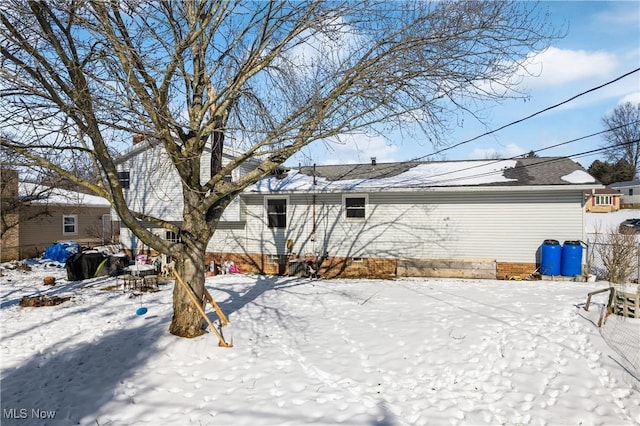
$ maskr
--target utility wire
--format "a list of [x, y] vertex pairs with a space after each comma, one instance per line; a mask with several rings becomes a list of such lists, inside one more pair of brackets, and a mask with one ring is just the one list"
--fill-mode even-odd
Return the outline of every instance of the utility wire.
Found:
[[[562, 142], [530, 152], [537, 153], [550, 149], [556, 148], [565, 145], [576, 142], [620, 129], [630, 125], [640, 123], [640, 119], [636, 121], [601, 131]], [[508, 160], [515, 160], [523, 157], [521, 155], [511, 157], [493, 160], [488, 163], [484, 163], [471, 166], [453, 171], [449, 171], [429, 176], [432, 177], [445, 176], [449, 174], [458, 173], [476, 168], [483, 167], [503, 161]], [[593, 153], [604, 151], [630, 144], [634, 142], [623, 142], [614, 145], [575, 154], [564, 155], [560, 158], [568, 157], [570, 158], [579, 157], [590, 155]]]
[[[640, 139], [636, 140], [625, 142], [606, 147], [580, 152], [567, 156], [546, 158], [544, 157], [538, 159], [540, 160], [532, 164], [515, 165], [514, 167], [508, 167], [501, 169], [460, 176], [452, 177], [448, 179], [440, 179], [431, 183], [419, 183], [406, 185], [409, 188], [443, 186], [451, 186], [457, 181], [479, 178], [503, 174], [506, 169], [513, 171], [536, 168], [551, 163], [566, 160], [567, 157], [571, 158], [585, 156], [617, 147], [640, 142]], [[489, 163], [481, 160], [468, 160], [474, 162], [482, 161], [482, 164], [460, 169], [449, 171], [439, 174], [432, 175], [427, 178], [431, 179], [440, 176], [444, 176], [458, 173], [480, 167], [485, 167], [489, 165], [511, 160], [522, 159], [522, 157], [514, 157], [510, 159], [491, 160]], [[373, 186], [367, 185], [367, 188], [387, 188], [389, 184], [384, 184], [380, 186]], [[474, 184], [464, 185], [467, 186], [473, 186]], [[392, 178], [395, 176], [389, 176]]]
[[561, 102], [538, 111], [530, 115], [504, 125], [498, 128], [484, 133], [469, 139], [460, 142], [427, 155], [421, 156], [409, 161], [419, 161], [425, 158], [438, 154], [474, 141], [483, 137], [500, 131], [506, 128], [525, 121], [543, 113], [561, 106], [570, 102], [580, 97], [605, 87], [631, 75], [640, 71], [639, 67], [614, 79], [595, 87], [593, 87]]

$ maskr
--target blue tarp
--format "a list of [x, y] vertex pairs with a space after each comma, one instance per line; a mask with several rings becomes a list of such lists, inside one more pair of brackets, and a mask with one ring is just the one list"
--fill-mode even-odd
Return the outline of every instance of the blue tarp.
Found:
[[73, 242], [60, 242], [47, 247], [45, 249], [43, 257], [57, 262], [64, 263], [72, 255], [79, 252], [80, 247], [79, 243]]

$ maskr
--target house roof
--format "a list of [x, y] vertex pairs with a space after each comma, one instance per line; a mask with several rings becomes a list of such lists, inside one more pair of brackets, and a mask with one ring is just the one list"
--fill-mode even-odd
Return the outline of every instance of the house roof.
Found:
[[636, 187], [640, 187], [640, 180], [636, 180], [634, 181], [630, 181], [613, 183], [609, 185], [609, 187], [618, 189], [619, 188]]
[[611, 188], [598, 188], [600, 189], [596, 189], [590, 194], [599, 195], [606, 195], [619, 196], [621, 195], [619, 191]]
[[26, 182], [19, 182], [18, 191], [18, 196], [21, 201], [33, 204], [66, 205], [70, 205], [92, 207], [111, 207], [109, 201], [101, 197], [59, 188], [54, 188], [42, 185]]
[[412, 162], [318, 166], [293, 169], [284, 177], [267, 177], [246, 190], [252, 192], [323, 191], [330, 192], [357, 191], [411, 190], [435, 188], [531, 187], [551, 186], [560, 187], [602, 188], [601, 184], [584, 170], [579, 164], [566, 157], [544, 157], [501, 160], [446, 161], [428, 162]]

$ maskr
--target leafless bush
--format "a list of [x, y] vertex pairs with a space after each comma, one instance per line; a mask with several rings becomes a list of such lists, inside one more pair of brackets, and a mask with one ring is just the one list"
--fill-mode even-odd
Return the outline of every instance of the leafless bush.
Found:
[[594, 242], [592, 244], [594, 252], [600, 259], [604, 274], [604, 278], [613, 283], [622, 283], [631, 281], [639, 266], [638, 261], [640, 254], [640, 246], [635, 234], [620, 233], [615, 231], [606, 233], [596, 233]]

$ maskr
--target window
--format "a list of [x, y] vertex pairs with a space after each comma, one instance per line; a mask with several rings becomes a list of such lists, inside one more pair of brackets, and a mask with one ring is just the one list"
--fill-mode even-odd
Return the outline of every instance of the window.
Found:
[[347, 219], [364, 219], [365, 215], [366, 197], [345, 197], [344, 200], [345, 214]]
[[63, 235], [76, 235], [77, 233], [77, 215], [63, 215]]
[[267, 255], [267, 263], [276, 264], [283, 264], [285, 259], [285, 257], [281, 255]]
[[130, 185], [130, 172], [128, 171], [120, 171], [122, 172], [118, 172], [118, 176], [120, 184], [121, 185], [123, 189], [129, 189]]
[[165, 239], [171, 242], [175, 243], [179, 243], [182, 241], [181, 240], [177, 234], [175, 232], [166, 230], [168, 231], [165, 231]]
[[273, 199], [267, 199], [267, 220], [269, 228], [286, 228], [287, 220], [287, 199]]
[[601, 196], [596, 196], [596, 205], [612, 205], [612, 197], [607, 195], [599, 195]]
[[627, 195], [632, 196], [633, 196], [633, 188], [630, 188], [629, 190], [629, 194]]

